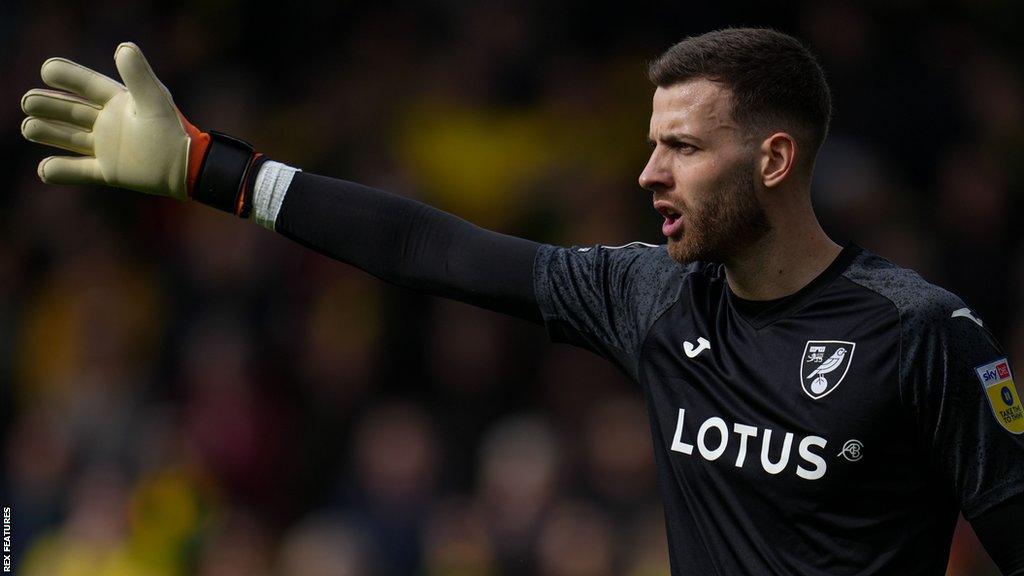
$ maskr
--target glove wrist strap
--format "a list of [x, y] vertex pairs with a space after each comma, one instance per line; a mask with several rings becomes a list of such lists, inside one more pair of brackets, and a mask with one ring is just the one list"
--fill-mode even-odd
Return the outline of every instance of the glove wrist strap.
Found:
[[221, 210], [234, 214], [238, 214], [244, 186], [247, 180], [248, 173], [255, 157], [252, 146], [246, 142], [218, 132], [209, 131], [210, 141], [192, 193], [192, 199]]

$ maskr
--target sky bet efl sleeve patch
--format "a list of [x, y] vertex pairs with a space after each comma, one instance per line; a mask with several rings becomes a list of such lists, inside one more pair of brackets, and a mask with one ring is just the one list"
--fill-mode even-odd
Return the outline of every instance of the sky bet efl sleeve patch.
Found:
[[1012, 433], [1017, 434], [1024, 432], [1024, 412], [1013, 380], [1007, 358], [1003, 358], [975, 368], [976, 373], [984, 388], [996, 419], [1003, 427]]

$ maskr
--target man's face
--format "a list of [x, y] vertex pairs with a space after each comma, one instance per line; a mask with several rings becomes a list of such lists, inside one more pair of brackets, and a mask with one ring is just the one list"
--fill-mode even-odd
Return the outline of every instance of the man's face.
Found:
[[699, 260], [724, 262], [771, 231], [771, 225], [757, 196], [755, 162], [757, 147], [731, 118], [731, 92], [727, 87], [705, 79], [695, 79], [664, 88], [659, 87], [654, 94], [649, 139], [652, 149], [651, 156], [639, 179], [640, 185], [653, 193], [654, 208], [665, 218], [662, 229], [668, 240], [668, 251], [674, 259], [683, 263]]

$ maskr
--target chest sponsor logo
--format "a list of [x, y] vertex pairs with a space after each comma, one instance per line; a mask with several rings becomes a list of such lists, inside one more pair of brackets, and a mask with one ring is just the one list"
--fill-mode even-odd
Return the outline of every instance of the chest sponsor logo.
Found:
[[1024, 433], [1024, 411], [1013, 380], [1009, 364], [1007, 358], [1003, 358], [975, 368], [976, 373], [985, 391], [996, 420], [1006, 429], [1013, 434], [1019, 434]]
[[851, 364], [856, 344], [852, 342], [838, 341], [821, 341], [811, 340], [806, 343], [801, 363], [800, 376], [800, 384], [805, 393], [813, 399], [817, 400], [831, 393], [841, 382], [845, 377]]
[[686, 410], [680, 407], [675, 431], [670, 448], [674, 452], [690, 456], [696, 451], [702, 459], [711, 462], [718, 460], [725, 454], [730, 445], [736, 446], [733, 464], [737, 469], [752, 465], [748, 463], [748, 452], [754, 453], [750, 460], [754, 460], [753, 466], [759, 466], [768, 474], [777, 475], [787, 470], [804, 480], [817, 480], [826, 475], [827, 463], [823, 455], [828, 444], [825, 438], [813, 435], [800, 438], [791, 432], [783, 432], [736, 422], [731, 424], [722, 418], [715, 416], [709, 417], [700, 424], [695, 439], [685, 432]]

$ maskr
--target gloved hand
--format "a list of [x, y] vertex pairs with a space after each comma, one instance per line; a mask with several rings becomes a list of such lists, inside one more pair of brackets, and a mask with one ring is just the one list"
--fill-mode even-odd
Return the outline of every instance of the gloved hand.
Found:
[[63, 58], [50, 58], [42, 64], [41, 75], [44, 83], [59, 90], [32, 89], [21, 100], [22, 109], [28, 116], [21, 125], [22, 135], [28, 140], [79, 153], [85, 156], [53, 156], [42, 159], [37, 170], [42, 181], [55, 184], [95, 185], [102, 184], [185, 200], [191, 196], [211, 137], [191, 125], [177, 109], [168, 90], [157, 78], [138, 47], [128, 42], [119, 45], [113, 57], [124, 84]]

